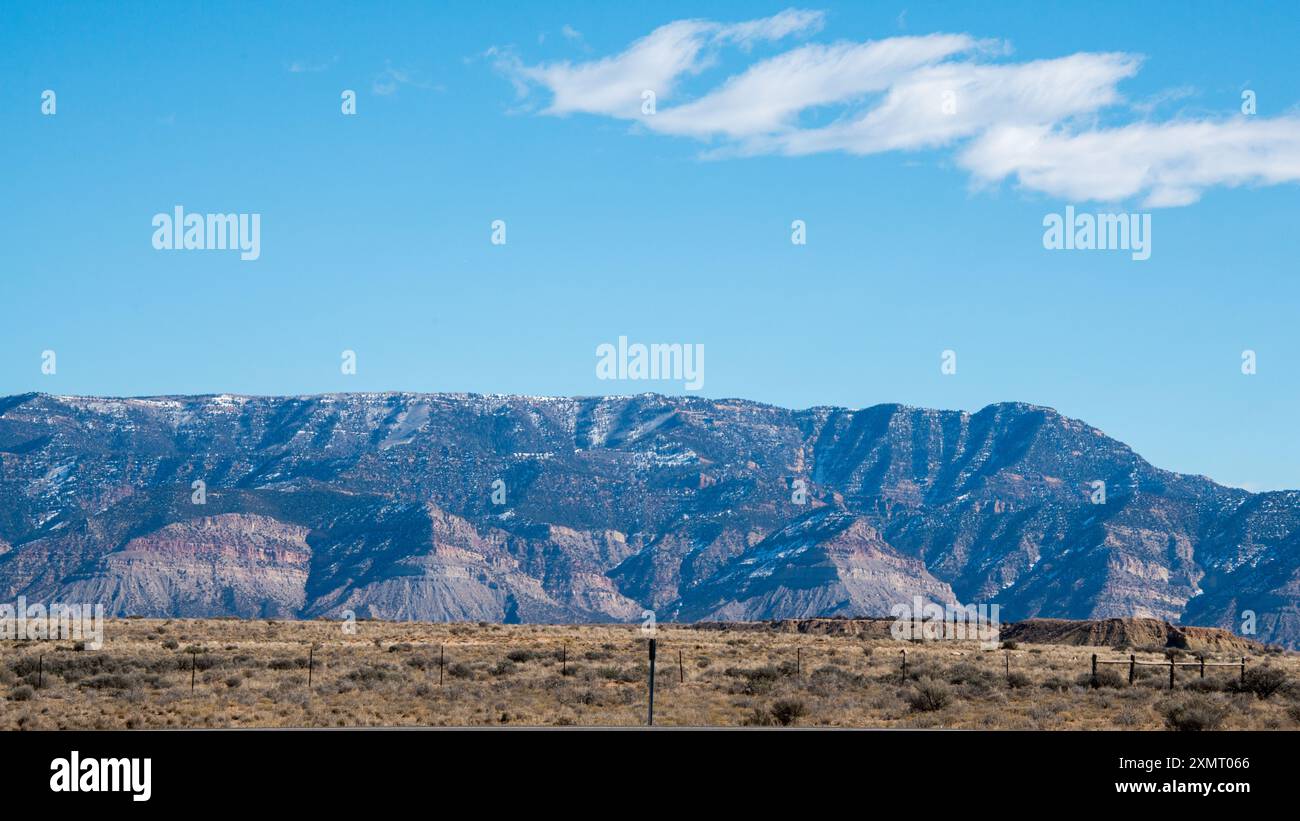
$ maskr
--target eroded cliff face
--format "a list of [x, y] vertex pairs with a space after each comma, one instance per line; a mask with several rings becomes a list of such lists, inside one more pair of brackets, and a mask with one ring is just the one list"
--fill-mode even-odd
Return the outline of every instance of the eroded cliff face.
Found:
[[[792, 411], [751, 402], [651, 395], [580, 399], [427, 394], [351, 394], [277, 398], [223, 396], [102, 399], [31, 394], [0, 399], [0, 596], [103, 601], [114, 614], [335, 617], [345, 611], [388, 618], [582, 622], [637, 619], [645, 608], [666, 619], [880, 616], [917, 594], [937, 602], [1000, 603], [1004, 619], [1146, 617], [1240, 629], [1251, 611], [1260, 641], [1300, 642], [1300, 500], [1295, 493], [1255, 494], [1159, 470], [1101, 431], [1043, 408], [1011, 402], [972, 414], [884, 405], [858, 410], [826, 408]], [[205, 504], [193, 503], [195, 481], [205, 483]], [[1095, 482], [1105, 482], [1105, 504], [1094, 504]]]
[[151, 616], [189, 615], [282, 618], [295, 616], [305, 604], [305, 590], [312, 553], [306, 539], [310, 528], [281, 522], [266, 516], [229, 513], [172, 523], [131, 539], [64, 580], [56, 595], [66, 601], [103, 603], [107, 613]]
[[770, 618], [809, 618], [824, 616], [888, 615], [893, 605], [912, 602], [914, 596], [943, 605], [958, 603], [950, 586], [932, 576], [920, 560], [904, 556], [884, 541], [864, 518], [824, 507], [774, 533], [692, 589], [682, 598], [676, 614], [686, 620], [752, 621]]

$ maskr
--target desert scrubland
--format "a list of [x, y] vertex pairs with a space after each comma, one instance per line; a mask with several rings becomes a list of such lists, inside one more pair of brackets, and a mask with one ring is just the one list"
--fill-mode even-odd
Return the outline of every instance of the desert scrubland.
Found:
[[[565, 626], [435, 623], [292, 621], [129, 619], [108, 621], [99, 650], [73, 641], [6, 641], [0, 644], [0, 727], [8, 729], [443, 726], [632, 726], [645, 724], [647, 709], [647, 637], [637, 625]], [[1140, 666], [1131, 686], [1126, 665], [1103, 665], [1093, 678], [1090, 658], [1194, 661], [1199, 651], [1160, 647], [1104, 647], [1014, 643], [992, 648], [973, 641], [899, 642], [884, 632], [807, 634], [752, 625], [729, 628], [659, 625], [656, 635], [655, 725], [664, 726], [847, 727], [1031, 729], [1300, 729], [1300, 656], [1275, 650], [1233, 647], [1205, 652], [1208, 662], [1235, 663], [1247, 656], [1246, 681], [1237, 667], [1178, 667], [1172, 693], [1166, 666]]]

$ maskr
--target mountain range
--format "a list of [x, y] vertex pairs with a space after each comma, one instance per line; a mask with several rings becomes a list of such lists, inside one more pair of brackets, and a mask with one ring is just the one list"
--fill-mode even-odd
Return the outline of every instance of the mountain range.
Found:
[[1118, 440], [1046, 407], [998, 403], [973, 413], [892, 406], [790, 410], [749, 401], [660, 396], [573, 398], [398, 393], [263, 397], [228, 395], [102, 398], [29, 394], [0, 398], [0, 597], [104, 605], [110, 615], [273, 618], [359, 617], [506, 622], [638, 622], [651, 609], [659, 621], [743, 620], [882, 615], [917, 596], [942, 604], [999, 604], [1002, 619], [1152, 617], [1183, 624], [1225, 627], [1264, 642], [1300, 646], [1300, 491], [1254, 493], [1155, 468]]

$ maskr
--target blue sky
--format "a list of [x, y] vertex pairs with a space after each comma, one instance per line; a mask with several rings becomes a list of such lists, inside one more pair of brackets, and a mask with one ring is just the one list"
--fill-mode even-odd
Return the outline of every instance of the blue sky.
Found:
[[[557, 395], [683, 391], [682, 383], [598, 381], [595, 347], [618, 340], [702, 344], [707, 351], [704, 396], [743, 397], [793, 407], [895, 403], [970, 410], [1007, 399], [1050, 405], [1124, 440], [1157, 465], [1255, 489], [1300, 487], [1300, 321], [1298, 155], [1300, 11], [1293, 5], [1079, 3], [808, 4], [697, 4], [393, 4], [384, 12], [343, 4], [7, 4], [0, 12], [0, 172], [6, 204], [0, 226], [0, 394], [308, 393], [345, 390], [463, 391]], [[1082, 210], [1152, 214], [1152, 258], [1134, 262], [1126, 252], [1044, 250], [1042, 219], [1070, 204]], [[261, 258], [246, 262], [230, 251], [155, 251], [151, 218], [180, 204], [190, 211], [261, 214]], [[954, 86], [957, 116], [935, 121], [928, 107], [934, 81]], [[626, 90], [656, 84], [657, 113], [641, 119]], [[340, 113], [342, 90], [357, 91], [357, 115]], [[957, 351], [957, 374], [940, 374], [942, 350]], [[1257, 351], [1258, 374], [1241, 374], [1242, 350]], [[341, 351], [357, 351], [357, 374], [340, 373]], [[793, 219], [806, 221], [807, 245], [789, 242]], [[494, 219], [507, 221], [506, 245], [489, 242]], [[57, 352], [57, 373], [41, 374], [41, 351]], [[43, 90], [56, 91], [56, 114], [41, 114]], [[1240, 112], [1245, 89], [1256, 93], [1256, 114]]]

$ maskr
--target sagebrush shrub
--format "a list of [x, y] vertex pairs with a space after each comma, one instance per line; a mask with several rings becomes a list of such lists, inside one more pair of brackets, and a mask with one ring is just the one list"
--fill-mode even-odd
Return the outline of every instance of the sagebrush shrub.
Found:
[[796, 699], [781, 699], [772, 704], [769, 710], [774, 720], [781, 726], [789, 726], [795, 723], [800, 718], [807, 714], [807, 708], [803, 701]]
[[1106, 668], [1100, 668], [1095, 676], [1089, 672], [1081, 673], [1076, 682], [1081, 686], [1099, 688], [1120, 688], [1126, 686], [1126, 678], [1114, 669]]
[[951, 703], [952, 697], [951, 692], [947, 686], [941, 682], [926, 678], [919, 681], [905, 694], [905, 699], [913, 711], [922, 712], [930, 712], [940, 710], [947, 706]]
[[1165, 704], [1161, 711], [1169, 729], [1179, 731], [1205, 731], [1219, 729], [1228, 713], [1228, 707], [1211, 697], [1201, 694], [1186, 694]]
[[1009, 689], [1019, 689], [1029, 686], [1031, 682], [1030, 678], [1025, 673], [1018, 671], [1013, 671], [1006, 676], [1006, 683]]
[[1240, 691], [1252, 693], [1261, 699], [1267, 699], [1281, 690], [1288, 685], [1289, 679], [1286, 673], [1280, 669], [1266, 665], [1248, 669], [1239, 686]]

